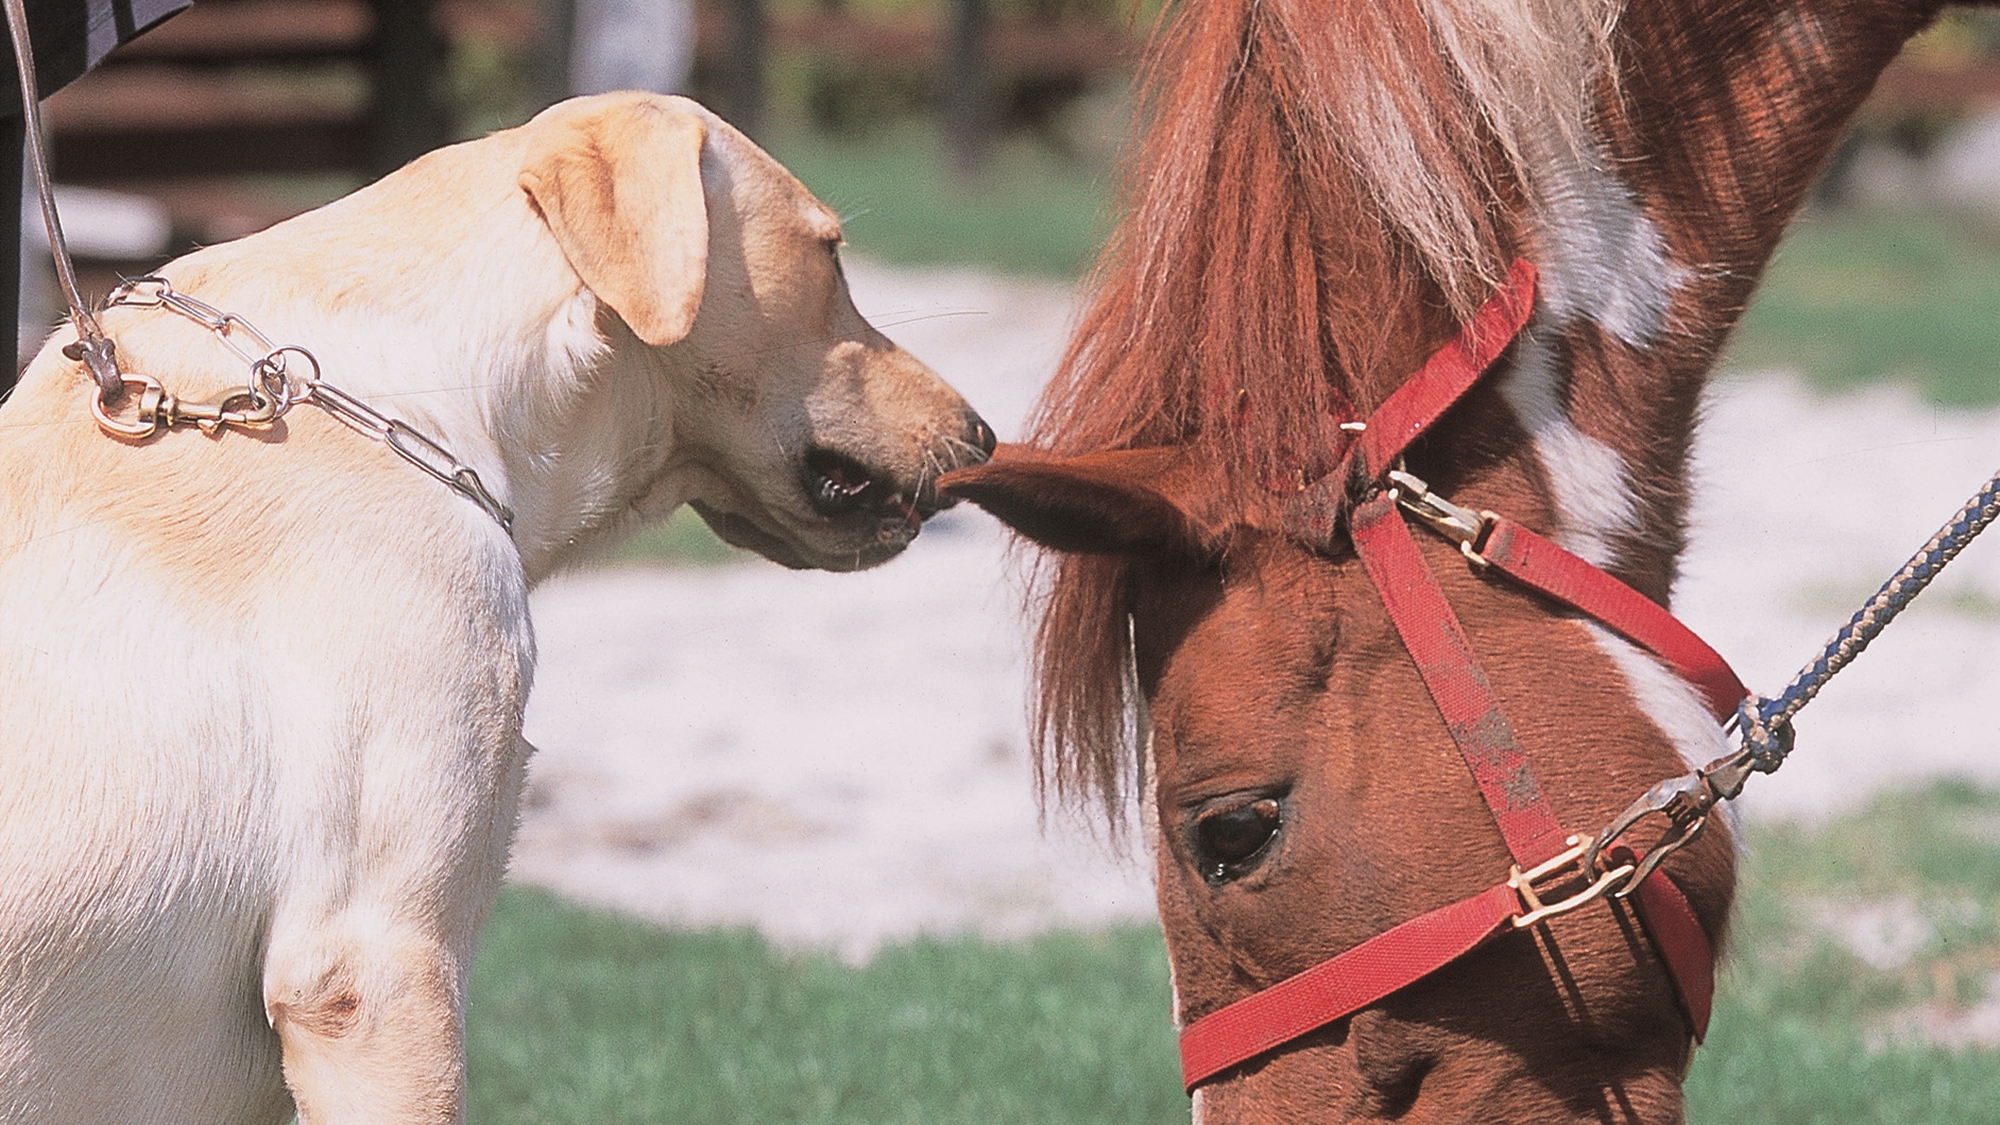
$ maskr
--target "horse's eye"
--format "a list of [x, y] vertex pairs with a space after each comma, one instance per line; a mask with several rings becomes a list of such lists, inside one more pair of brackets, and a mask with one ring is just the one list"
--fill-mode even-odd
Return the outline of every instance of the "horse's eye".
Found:
[[1221, 882], [1242, 874], [1247, 865], [1268, 847], [1281, 826], [1281, 810], [1277, 799], [1263, 798], [1220, 808], [1199, 817], [1193, 831], [1197, 862], [1205, 878], [1213, 882]]

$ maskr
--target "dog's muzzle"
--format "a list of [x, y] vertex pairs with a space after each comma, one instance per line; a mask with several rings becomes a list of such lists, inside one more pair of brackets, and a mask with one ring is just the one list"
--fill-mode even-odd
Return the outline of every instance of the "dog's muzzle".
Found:
[[894, 473], [869, 467], [857, 458], [832, 449], [818, 448], [805, 455], [802, 486], [812, 507], [821, 517], [839, 519], [865, 513], [884, 521], [903, 522], [915, 526], [952, 502], [938, 495], [934, 479], [941, 472], [985, 462], [997, 444], [993, 429], [973, 410], [964, 410], [962, 432], [939, 440], [932, 456], [933, 464], [914, 481], [898, 482]]

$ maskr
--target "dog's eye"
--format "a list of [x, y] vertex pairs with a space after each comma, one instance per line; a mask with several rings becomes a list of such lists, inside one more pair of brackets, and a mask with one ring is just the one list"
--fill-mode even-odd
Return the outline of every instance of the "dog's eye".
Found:
[[1282, 812], [1279, 802], [1270, 796], [1219, 805], [1198, 815], [1192, 830], [1192, 842], [1196, 863], [1204, 878], [1213, 883], [1221, 883], [1242, 875], [1265, 853], [1281, 828]]

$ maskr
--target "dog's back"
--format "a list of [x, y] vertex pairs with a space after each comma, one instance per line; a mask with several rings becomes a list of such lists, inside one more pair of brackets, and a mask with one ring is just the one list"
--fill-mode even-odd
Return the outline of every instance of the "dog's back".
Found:
[[[270, 433], [173, 431], [140, 443], [110, 438], [93, 421], [87, 377], [51, 344], [0, 416], [0, 880], [0, 1121], [153, 1122], [281, 1121], [291, 1113], [266, 1000], [271, 934], [381, 913], [360, 928], [394, 932], [405, 901], [458, 897], [420, 909], [445, 916], [465, 949], [501, 870], [521, 756], [517, 733], [532, 657], [524, 573], [507, 535], [482, 512], [319, 410], [296, 408]], [[392, 223], [417, 234], [395, 247], [381, 217], [450, 207], [463, 182], [411, 192], [405, 176], [325, 213], [172, 264], [165, 271], [219, 304], [263, 309], [263, 328], [305, 341], [365, 384], [381, 379], [379, 353], [422, 333], [422, 312], [397, 318], [369, 305], [401, 287], [404, 310], [437, 299], [414, 277], [472, 228]], [[194, 398], [248, 378], [202, 326], [153, 309], [110, 309], [103, 315], [126, 370], [158, 376]], [[360, 291], [342, 272], [366, 268], [382, 296]], [[476, 877], [438, 887], [436, 870], [468, 866]], [[517, 209], [511, 175], [484, 186]], [[424, 403], [400, 402], [397, 413], [429, 418]], [[468, 834], [468, 808], [494, 823]]]

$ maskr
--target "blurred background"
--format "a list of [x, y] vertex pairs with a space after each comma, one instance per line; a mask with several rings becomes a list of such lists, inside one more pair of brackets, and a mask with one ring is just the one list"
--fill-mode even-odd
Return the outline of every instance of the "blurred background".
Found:
[[81, 256], [105, 278], [151, 265], [194, 244], [237, 236], [344, 193], [437, 145], [520, 123], [544, 106], [571, 94], [636, 87], [695, 96], [799, 169], [819, 190], [851, 207], [852, 241], [862, 252], [898, 261], [970, 261], [1010, 270], [1068, 277], [1081, 269], [1105, 224], [1104, 175], [1122, 131], [1129, 71], [1151, 17], [1117, 0], [372, 0], [206, 0], [127, 45], [48, 103], [55, 174], [68, 193]]
[[[474, 974], [469, 1023], [472, 1121], [1165, 1122], [1189, 1115], [1175, 1078], [1167, 980], [1143, 838], [1099, 810], [1038, 810], [1025, 737], [1024, 564], [975, 512], [937, 518], [906, 557], [867, 575], [790, 574], [729, 550], [684, 518], [536, 594], [543, 661], [528, 731], [539, 747], [515, 867]], [[1011, 439], [1061, 352], [1082, 276], [1110, 225], [1133, 66], [1160, 10], [1152, 0], [201, 0], [48, 102], [69, 235], [96, 293], [195, 245], [238, 236], [345, 193], [435, 145], [518, 123], [567, 93], [632, 86], [692, 94], [750, 133], [845, 217], [857, 303], [964, 392]], [[1700, 487], [1677, 608], [1759, 688], [1771, 692], [2000, 462], [2000, 19], [1959, 13], [1908, 47], [1859, 117], [1745, 319], [1715, 384], [1695, 461]], [[1693, 1121], [2000, 1121], [2000, 548], [1982, 542], [1806, 714], [1794, 762], [1744, 796], [1745, 884], [1714, 1032], [1688, 1081]], [[46, 289], [22, 336], [31, 350], [58, 315]]]
[[[567, 94], [630, 86], [691, 94], [751, 134], [845, 215], [855, 252], [891, 264], [955, 264], [1051, 278], [1077, 277], [1110, 224], [1117, 149], [1128, 128], [1130, 74], [1159, 10], [1158, 0], [202, 0], [49, 100], [53, 162], [86, 271], [100, 289], [200, 243], [235, 237], [344, 193], [437, 145], [515, 124]], [[1764, 367], [1791, 356], [1816, 379], [1844, 386], [1892, 376], [1914, 381], [1940, 402], [1966, 406], [1990, 400], [1994, 381], [1981, 375], [2000, 333], [1990, 316], [1948, 314], [1991, 290], [1989, 260], [2000, 215], [2000, 22], [1987, 13], [1958, 13], [1909, 46], [1861, 114], [1741, 338], [1738, 366]], [[1902, 315], [1920, 305], [1948, 311], [1943, 319]]]

